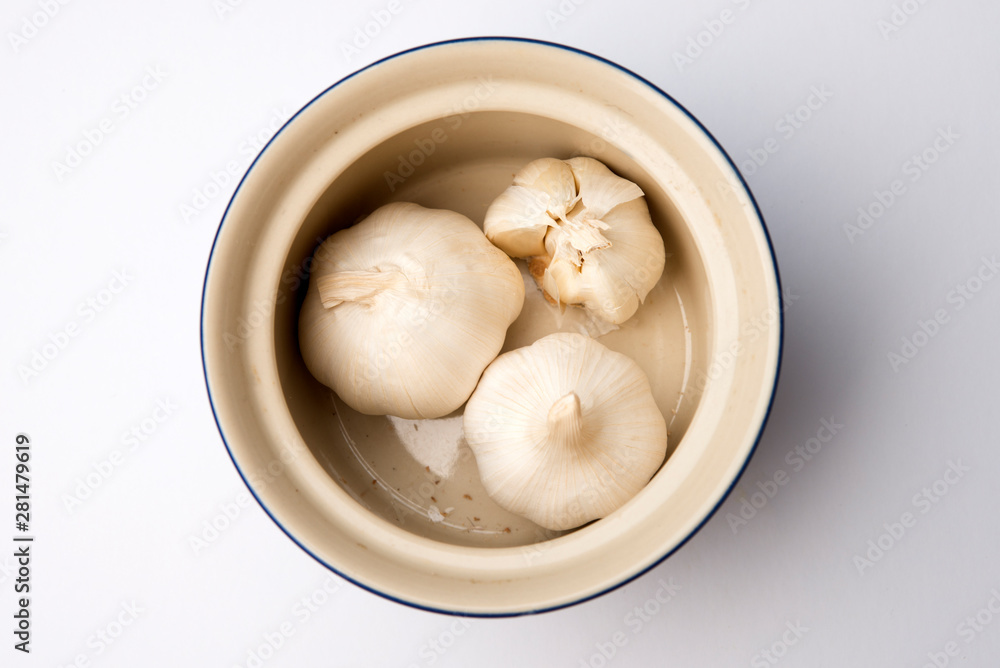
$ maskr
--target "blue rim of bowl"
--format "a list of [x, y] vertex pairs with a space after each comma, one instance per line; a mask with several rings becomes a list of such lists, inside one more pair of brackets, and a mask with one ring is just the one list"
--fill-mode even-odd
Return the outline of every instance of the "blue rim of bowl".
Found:
[[[287, 537], [321, 565], [362, 589], [394, 602], [420, 610], [461, 617], [488, 618], [507, 618], [555, 611], [577, 605], [599, 597], [630, 583], [653, 569], [675, 553], [705, 526], [726, 500], [745, 471], [759, 444], [772, 410], [782, 364], [784, 341], [784, 306], [780, 275], [772, 241], [763, 216], [750, 188], [736, 164], [717, 140], [699, 120], [673, 97], [645, 78], [614, 62], [583, 50], [557, 43], [521, 37], [483, 36], [439, 41], [404, 50], [376, 61], [348, 75], [325, 89], [309, 101], [282, 126], [260, 151], [242, 177], [226, 207], [212, 245], [203, 282], [200, 329], [200, 342], [203, 372], [209, 402], [217, 428], [232, 462], [244, 483], [263, 510]], [[673, 548], [644, 569], [601, 591], [566, 603], [527, 611], [490, 613], [465, 612], [426, 606], [382, 592], [343, 573], [301, 543], [274, 515], [255, 492], [234, 457], [215, 410], [205, 357], [205, 300], [208, 278], [218, 239], [231, 207], [247, 176], [270, 145], [295, 119], [321, 97], [344, 82], [383, 63], [414, 52], [445, 45], [481, 41], [527, 43], [560, 49], [586, 57], [612, 67], [640, 82], [662, 96], [687, 116], [715, 146], [732, 168], [739, 179], [753, 206], [766, 239], [777, 286], [779, 307], [779, 341], [774, 383], [765, 413], [755, 440], [739, 471], [719, 500], [692, 531]]]

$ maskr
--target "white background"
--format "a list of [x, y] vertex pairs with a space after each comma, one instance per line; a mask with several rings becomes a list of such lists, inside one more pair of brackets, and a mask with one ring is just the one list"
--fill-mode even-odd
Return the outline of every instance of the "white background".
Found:
[[[983, 0], [900, 1], [895, 24], [890, 0], [653, 2], [594, 0], [489, 3], [401, 0], [400, 11], [350, 58], [343, 49], [387, 2], [154, 2], [58, 2], [7, 0], [1, 13], [0, 286], [3, 364], [0, 376], [0, 666], [246, 666], [269, 633], [291, 628], [267, 666], [804, 666], [995, 666], [1000, 652], [1000, 573], [1000, 528], [997, 515], [1000, 283], [989, 263], [1000, 251], [997, 217], [1000, 80], [1000, 4]], [[277, 124], [335, 81], [378, 58], [431, 41], [484, 34], [526, 36], [570, 44], [616, 61], [662, 87], [700, 119], [742, 168], [769, 225], [788, 301], [783, 369], [770, 422], [742, 481], [714, 518], [679, 553], [627, 586], [586, 604], [534, 617], [464, 622], [385, 601], [333, 576], [288, 540], [257, 506], [231, 506], [244, 487], [217, 434], [204, 386], [198, 345], [201, 287], [212, 239], [236, 180], [214, 189], [211, 176], [235, 160], [240, 174]], [[13, 438], [21, 431], [32, 437], [32, 653], [13, 651]], [[60, 170], [70, 148], [94, 136], [104, 118], [110, 130], [76, 168]], [[842, 426], [807, 462], [787, 453], [811, 445], [824, 419]], [[69, 503], [89, 474], [106, 472], [86, 499]], [[215, 537], [205, 528], [228, 508], [233, 518]], [[860, 206], [882, 215], [855, 231]], [[24, 372], [42, 349], [50, 355], [36, 375]], [[324, 601], [305, 618], [302, 597]], [[926, 171], [911, 160], [927, 151]], [[799, 113], [798, 128], [781, 119]], [[136, 428], [145, 440], [124, 440]]]

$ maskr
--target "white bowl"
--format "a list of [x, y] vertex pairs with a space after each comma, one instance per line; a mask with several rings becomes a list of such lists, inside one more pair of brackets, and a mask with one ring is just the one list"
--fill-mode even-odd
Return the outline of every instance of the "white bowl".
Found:
[[[646, 571], [674, 551], [703, 525], [729, 492], [754, 449], [770, 407], [779, 367], [782, 330], [778, 275], [760, 212], [731, 160], [698, 121], [658, 88], [613, 63], [567, 47], [518, 39], [484, 38], [432, 44], [387, 58], [331, 86], [296, 114], [264, 149], [239, 185], [220, 226], [207, 271], [202, 314], [203, 357], [209, 394], [221, 434], [237, 468], [262, 506], [288, 536], [324, 565], [375, 593], [421, 608], [471, 615], [521, 614], [558, 608], [602, 594]], [[618, 512], [574, 531], [556, 535], [501, 510], [483, 493], [473, 458], [461, 439], [461, 413], [442, 420], [415, 422], [356, 414], [310, 376], [298, 351], [296, 325], [311, 253], [323, 238], [391, 200], [459, 211], [481, 225], [486, 208], [521, 166], [537, 157], [593, 156], [642, 187], [669, 254], [664, 276], [635, 317], [600, 341], [631, 356], [645, 369], [670, 429], [668, 458], [647, 486]], [[561, 325], [529, 279], [525, 310], [508, 332], [505, 350], [527, 344]]]

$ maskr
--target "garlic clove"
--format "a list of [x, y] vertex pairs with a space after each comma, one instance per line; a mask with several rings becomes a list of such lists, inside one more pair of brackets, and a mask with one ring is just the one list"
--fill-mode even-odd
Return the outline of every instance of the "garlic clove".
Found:
[[590, 157], [577, 157], [566, 161], [577, 180], [582, 201], [589, 217], [600, 219], [617, 206], [644, 196], [643, 192], [638, 185], [616, 175], [602, 163]]
[[[549, 263], [541, 274], [540, 285], [545, 293], [551, 296], [557, 303], [566, 304], [585, 304], [592, 299], [587, 283], [579, 278], [581, 273], [581, 269], [568, 259], [556, 258]], [[588, 276], [590, 272], [588, 267]]]
[[526, 257], [543, 254], [545, 235], [552, 223], [552, 219], [547, 213], [550, 198], [546, 193], [519, 186], [512, 186], [503, 192], [493, 203], [487, 213], [484, 223], [484, 230], [488, 239], [497, 246], [503, 249], [510, 249], [509, 254], [519, 257]]
[[578, 190], [576, 176], [567, 162], [553, 158], [542, 158], [529, 163], [516, 174], [514, 180], [514, 186], [522, 186], [534, 191], [544, 193], [548, 198], [547, 212], [555, 219], [565, 215], [576, 203]]
[[603, 265], [607, 274], [612, 275], [622, 285], [622, 289], [631, 288], [636, 294], [640, 302], [644, 300], [661, 275], [665, 267], [665, 253], [662, 239], [656, 228], [646, 222], [650, 217], [645, 199], [636, 199], [620, 205], [605, 214], [604, 219], [609, 225], [608, 237], [616, 249], [614, 253], [594, 254]]
[[648, 379], [634, 361], [583, 335], [560, 333], [541, 338], [532, 345], [503, 354], [487, 367], [464, 412], [465, 437], [475, 456], [485, 490], [497, 504], [550, 530], [566, 530], [612, 513], [638, 493], [660, 466], [666, 453], [666, 424], [653, 398]]
[[487, 240], [480, 229], [466, 217], [451, 211], [426, 209], [412, 203], [395, 203], [380, 207], [363, 221], [328, 238], [314, 254], [309, 287], [298, 319], [300, 349], [309, 372], [358, 412], [414, 419], [443, 417], [460, 407], [473, 391], [484, 368], [500, 351], [508, 328], [523, 306], [524, 283], [515, 264]]

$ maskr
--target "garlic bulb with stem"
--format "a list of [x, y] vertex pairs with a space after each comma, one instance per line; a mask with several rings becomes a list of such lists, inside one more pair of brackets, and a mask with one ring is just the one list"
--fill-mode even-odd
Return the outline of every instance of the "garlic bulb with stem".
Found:
[[300, 314], [299, 327], [300, 349], [308, 370], [357, 412], [374, 415], [386, 414], [408, 419], [443, 417], [460, 407], [473, 391], [482, 372], [501, 349], [507, 329], [521, 311], [525, 288], [517, 265], [487, 240], [477, 225], [463, 215], [451, 211], [428, 209], [412, 203], [393, 203], [382, 206], [358, 224], [333, 234], [315, 251], [310, 282]]
[[653, 398], [648, 378], [633, 360], [588, 337], [573, 333], [557, 333], [541, 338], [533, 344], [503, 354], [487, 367], [464, 412], [465, 438], [475, 456], [484, 487], [492, 499], [506, 509], [550, 530], [570, 529], [614, 512], [641, 490], [664, 460], [667, 444], [667, 425]]
[[529, 163], [516, 174], [512, 185], [491, 204], [485, 216], [484, 231], [492, 242], [513, 257], [529, 258], [532, 275], [549, 298], [557, 303], [581, 305], [596, 317], [618, 325], [632, 316], [662, 275], [665, 260], [663, 240], [651, 220], [642, 190], [635, 184], [612, 173], [603, 163], [587, 156], [563, 160], [544, 158]]

